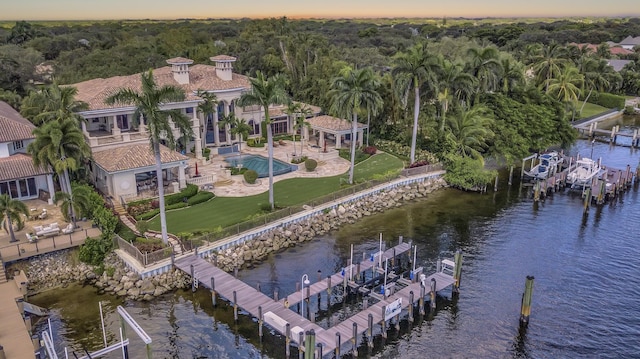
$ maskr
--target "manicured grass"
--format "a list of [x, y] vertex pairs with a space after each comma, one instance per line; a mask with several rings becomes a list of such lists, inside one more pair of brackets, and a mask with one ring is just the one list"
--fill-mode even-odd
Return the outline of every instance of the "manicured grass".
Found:
[[[586, 103], [583, 110], [579, 117], [584, 118], [599, 114], [607, 111], [611, 109], [594, 104], [588, 103]], [[582, 106], [582, 102], [580, 101], [575, 104], [577, 109], [579, 110]]]
[[[268, 192], [246, 197], [218, 197], [204, 203], [185, 209], [167, 212], [167, 221], [168, 231], [172, 233], [191, 232], [198, 230], [212, 230], [218, 227], [226, 227], [243, 221], [260, 214], [262, 206], [268, 206]], [[304, 204], [315, 198], [327, 195], [340, 189], [346, 174], [337, 176], [318, 178], [296, 178], [279, 181], [274, 184], [274, 199], [278, 207], [286, 207]], [[354, 176], [356, 182], [369, 180], [393, 170], [398, 170], [402, 168], [402, 161], [391, 155], [383, 153], [371, 157], [355, 166]], [[160, 230], [159, 216], [149, 222], [151, 229]]]

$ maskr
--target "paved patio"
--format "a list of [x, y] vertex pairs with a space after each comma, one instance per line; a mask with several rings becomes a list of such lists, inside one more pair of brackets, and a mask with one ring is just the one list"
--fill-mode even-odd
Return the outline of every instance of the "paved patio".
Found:
[[[14, 231], [16, 239], [20, 241], [16, 243], [28, 243], [26, 235], [27, 233], [34, 232], [32, 227], [46, 225], [57, 222], [61, 232], [69, 224], [64, 219], [59, 207], [55, 205], [50, 205], [45, 201], [37, 199], [23, 201], [30, 211], [30, 218], [25, 221], [25, 227], [19, 231]], [[4, 247], [10, 244], [10, 235], [3, 230], [0, 230], [0, 247]], [[43, 209], [47, 209], [47, 215], [45, 219], [38, 219], [37, 215], [41, 214]]]
[[[218, 196], [225, 197], [241, 197], [259, 194], [268, 191], [268, 178], [259, 178], [254, 186], [245, 184], [242, 175], [231, 176], [224, 168], [229, 165], [224, 160], [224, 156], [216, 155], [211, 158], [211, 163], [203, 165], [198, 163], [198, 173], [203, 177], [211, 180], [214, 184], [213, 192]], [[317, 147], [310, 147], [306, 142], [302, 155], [315, 159], [319, 165], [314, 172], [307, 172], [303, 166], [300, 170], [273, 177], [275, 182], [286, 179], [301, 177], [329, 177], [344, 174], [349, 170], [350, 162], [339, 157], [337, 150], [328, 147], [326, 154]], [[283, 141], [284, 145], [280, 144], [274, 148], [274, 158], [290, 163], [294, 150], [293, 141]], [[249, 147], [243, 144], [241, 154], [254, 154], [268, 157], [266, 146], [262, 148]], [[190, 158], [191, 175], [195, 174], [196, 159]], [[296, 141], [296, 152], [300, 154], [300, 142]]]

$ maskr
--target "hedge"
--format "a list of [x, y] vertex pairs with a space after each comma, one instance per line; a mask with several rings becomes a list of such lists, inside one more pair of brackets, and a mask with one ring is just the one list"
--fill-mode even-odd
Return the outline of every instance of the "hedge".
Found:
[[258, 177], [258, 173], [254, 170], [248, 170], [243, 174], [244, 178], [245, 181], [250, 184], [254, 184], [256, 180]]
[[316, 169], [317, 165], [317, 161], [313, 159], [307, 159], [305, 162], [305, 167], [307, 171], [313, 171]]
[[588, 101], [590, 103], [599, 105], [611, 109], [616, 108], [621, 109], [625, 107], [625, 97], [608, 93], [602, 93], [594, 92], [591, 96]]
[[178, 193], [166, 196], [165, 197], [165, 206], [167, 206], [178, 203], [183, 201], [184, 198], [190, 198], [194, 196], [198, 191], [198, 186], [193, 184], [187, 184], [186, 188], [185, 188]]
[[188, 206], [188, 204], [184, 202], [181, 202], [166, 206], [165, 205], [165, 210], [169, 210], [183, 208]]
[[195, 196], [191, 197], [188, 201], [188, 205], [190, 206], [205, 202], [214, 197], [214, 193], [206, 191], [198, 192]]
[[148, 220], [154, 217], [160, 213], [160, 209], [155, 209], [150, 211], [149, 211], [142, 214], [138, 216], [137, 220]]

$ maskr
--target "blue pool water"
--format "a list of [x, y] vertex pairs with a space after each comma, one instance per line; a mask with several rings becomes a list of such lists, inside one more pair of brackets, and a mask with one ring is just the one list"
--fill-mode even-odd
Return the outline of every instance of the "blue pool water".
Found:
[[[230, 166], [235, 167], [242, 164], [242, 167], [251, 169], [257, 172], [259, 178], [268, 177], [268, 158], [257, 155], [238, 155], [236, 156], [227, 157], [225, 160]], [[279, 175], [284, 174], [292, 171], [292, 166], [284, 162], [273, 158], [273, 175]]]

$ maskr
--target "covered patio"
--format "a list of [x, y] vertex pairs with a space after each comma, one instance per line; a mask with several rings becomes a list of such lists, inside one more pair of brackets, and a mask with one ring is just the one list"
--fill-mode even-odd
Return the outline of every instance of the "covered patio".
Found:
[[[311, 128], [311, 137], [316, 137], [316, 145], [322, 149], [326, 148], [327, 141], [328, 143], [334, 142], [336, 149], [341, 149], [343, 144], [348, 145], [350, 144], [352, 133], [352, 125], [351, 121], [326, 115], [315, 117], [307, 120]], [[364, 136], [364, 130], [369, 128], [366, 124], [358, 123], [357, 126], [357, 130], [355, 140], [358, 142], [355, 144], [362, 143]]]

